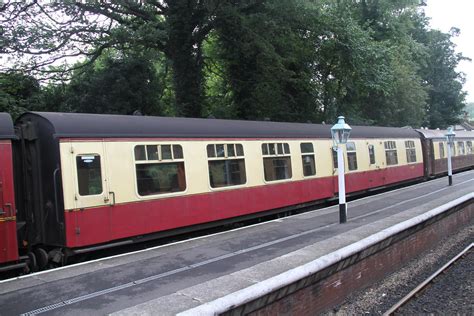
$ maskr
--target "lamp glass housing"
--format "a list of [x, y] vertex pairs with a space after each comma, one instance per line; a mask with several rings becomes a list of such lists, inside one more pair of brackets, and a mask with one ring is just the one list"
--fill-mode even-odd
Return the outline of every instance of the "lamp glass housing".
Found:
[[447, 133], [445, 134], [447, 141], [449, 144], [453, 144], [455, 136], [456, 135], [454, 131], [453, 132], [453, 127], [451, 127], [453, 126], [449, 127]]
[[335, 144], [337, 145], [342, 144], [346, 144], [349, 138], [352, 129], [349, 125], [345, 123], [345, 119], [343, 115], [338, 117], [338, 122], [331, 128], [331, 132], [332, 138]]

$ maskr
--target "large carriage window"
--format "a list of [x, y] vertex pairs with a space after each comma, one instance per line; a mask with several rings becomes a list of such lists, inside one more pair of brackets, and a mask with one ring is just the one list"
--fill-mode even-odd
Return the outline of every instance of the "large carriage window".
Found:
[[466, 142], [467, 146], [467, 154], [473, 154], [473, 148], [472, 141], [468, 141]]
[[357, 164], [356, 147], [354, 142], [349, 142], [346, 144], [347, 156], [348, 162], [348, 166], [350, 171], [359, 169], [358, 168]]
[[407, 162], [410, 163], [416, 162], [416, 155], [415, 142], [413, 141], [405, 141], [406, 153], [407, 158]]
[[182, 148], [180, 145], [137, 145], [134, 150], [135, 154], [136, 165], [137, 187], [139, 195], [143, 196], [184, 191], [186, 187], [185, 171]]
[[303, 171], [304, 176], [312, 176], [316, 174], [315, 163], [314, 148], [312, 143], [301, 143], [300, 146], [302, 155], [302, 159]]
[[288, 143], [263, 143], [262, 146], [262, 151], [264, 167], [264, 175], [266, 181], [274, 181], [279, 180], [288, 179], [292, 177], [291, 163], [290, 151]]
[[79, 194], [82, 196], [92, 195], [96, 195], [101, 194], [103, 190], [102, 187], [101, 168], [100, 155], [94, 154], [89, 154], [85, 155], [78, 155], [76, 158], [78, 181]]
[[464, 142], [457, 142], [458, 148], [458, 154], [461, 155], [465, 155], [465, 151]]
[[212, 188], [216, 188], [230, 186], [245, 184], [246, 182], [246, 175], [244, 155], [243, 146], [240, 144], [207, 144], [207, 149], [209, 172], [210, 184]]
[[394, 165], [398, 164], [398, 159], [396, 146], [396, 142], [394, 141], [385, 141], [384, 144], [385, 151], [386, 157], [387, 165]]
[[372, 145], [368, 145], [369, 157], [369, 163], [371, 164], [375, 164], [376, 160], [375, 162], [375, 153], [374, 146]]
[[445, 149], [444, 144], [443, 142], [439, 142], [439, 146], [440, 158], [444, 158], [445, 156]]

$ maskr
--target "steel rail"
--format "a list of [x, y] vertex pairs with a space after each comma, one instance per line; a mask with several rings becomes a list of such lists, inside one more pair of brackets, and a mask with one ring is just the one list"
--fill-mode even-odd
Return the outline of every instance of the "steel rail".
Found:
[[468, 252], [474, 245], [474, 243], [472, 243], [464, 249], [447, 263], [431, 275], [410, 292], [404, 297], [383, 314], [383, 316], [387, 316], [392, 315], [396, 312], [403, 306], [413, 299], [413, 297], [422, 291], [426, 287], [436, 278], [445, 271], [451, 266]]

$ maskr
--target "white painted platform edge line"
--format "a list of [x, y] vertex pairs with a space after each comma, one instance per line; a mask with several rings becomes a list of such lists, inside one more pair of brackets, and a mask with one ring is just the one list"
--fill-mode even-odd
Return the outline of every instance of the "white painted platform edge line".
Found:
[[234, 307], [247, 303], [306, 277], [332, 265], [337, 262], [369, 247], [387, 238], [427, 220], [452, 208], [469, 200], [474, 198], [474, 192], [472, 192], [423, 214], [395, 225], [338, 250], [298, 267], [282, 273], [266, 280], [250, 286], [212, 301], [182, 312], [176, 315], [183, 316], [206, 315], [217, 315], [227, 311]]

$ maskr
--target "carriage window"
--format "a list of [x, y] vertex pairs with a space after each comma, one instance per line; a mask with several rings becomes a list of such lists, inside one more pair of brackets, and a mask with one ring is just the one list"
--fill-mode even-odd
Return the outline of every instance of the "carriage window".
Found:
[[384, 144], [385, 151], [386, 157], [387, 165], [394, 165], [398, 164], [398, 159], [396, 146], [396, 142], [394, 141], [385, 141]]
[[439, 142], [439, 146], [440, 158], [444, 158], [445, 156], [445, 149], [444, 144], [443, 142]]
[[473, 154], [473, 150], [472, 141], [468, 141], [466, 142], [467, 146], [467, 154]]
[[464, 142], [457, 142], [458, 148], [458, 154], [461, 155], [465, 155], [465, 149]]
[[331, 149], [333, 164], [333, 168], [336, 169], [338, 168], [338, 164], [337, 151], [337, 146], [332, 146]]
[[[212, 188], [216, 188], [230, 186], [245, 184], [246, 182], [246, 175], [244, 155], [243, 146], [240, 144], [209, 144], [207, 147], [210, 184]], [[215, 152], [219, 152], [216, 158]]]
[[316, 174], [315, 164], [315, 160], [313, 144], [311, 143], [301, 143], [300, 146], [302, 155], [302, 159], [303, 171], [304, 176], [311, 176]]
[[415, 145], [414, 141], [405, 141], [406, 153], [407, 158], [407, 162], [410, 163], [416, 162], [416, 152]]
[[358, 167], [357, 164], [356, 147], [354, 142], [349, 142], [346, 144], [347, 156], [348, 162], [348, 166], [350, 171], [355, 170], [357, 170]]
[[184, 191], [186, 188], [185, 169], [184, 165], [182, 147], [179, 145], [167, 145], [137, 145], [134, 150], [135, 154], [136, 165], [137, 187], [139, 195], [143, 196]]
[[375, 153], [374, 146], [372, 145], [368, 145], [369, 157], [369, 163], [371, 164], [375, 164]]
[[97, 195], [103, 192], [102, 186], [101, 169], [100, 155], [94, 154], [89, 154], [87, 155], [80, 155], [76, 157], [78, 181], [79, 194], [82, 196], [93, 195]]
[[262, 151], [264, 167], [264, 175], [266, 181], [274, 181], [279, 180], [288, 179], [292, 177], [290, 150], [288, 143], [263, 143], [262, 146]]

